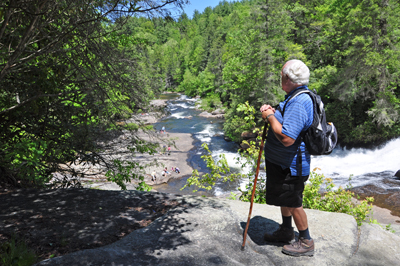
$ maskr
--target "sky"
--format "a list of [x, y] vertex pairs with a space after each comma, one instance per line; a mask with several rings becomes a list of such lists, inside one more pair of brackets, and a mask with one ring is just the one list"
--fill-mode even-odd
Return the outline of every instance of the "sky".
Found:
[[[185, 13], [187, 14], [189, 18], [192, 18], [194, 10], [196, 9], [201, 13], [203, 12], [205, 8], [211, 6], [212, 8], [218, 5], [221, 0], [189, 0], [191, 3], [184, 8]], [[228, 0], [228, 2], [232, 2], [232, 0]]]

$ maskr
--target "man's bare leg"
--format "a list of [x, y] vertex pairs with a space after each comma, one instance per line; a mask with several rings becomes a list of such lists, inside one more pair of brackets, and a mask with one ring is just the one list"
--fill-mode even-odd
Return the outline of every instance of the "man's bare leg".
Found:
[[294, 208], [286, 207], [281, 207], [281, 210], [282, 216], [289, 217], [287, 216], [292, 216], [298, 230], [301, 231], [306, 230], [308, 227], [308, 223], [307, 216], [303, 208], [303, 207]]

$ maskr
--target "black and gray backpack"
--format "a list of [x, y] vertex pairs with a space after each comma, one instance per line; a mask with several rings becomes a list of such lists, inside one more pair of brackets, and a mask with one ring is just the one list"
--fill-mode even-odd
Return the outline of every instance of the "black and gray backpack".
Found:
[[323, 103], [319, 95], [315, 92], [305, 89], [300, 88], [293, 93], [286, 102], [281, 112], [283, 117], [286, 106], [288, 102], [298, 95], [302, 93], [307, 93], [311, 98], [313, 102], [314, 115], [312, 124], [306, 131], [302, 133], [302, 137], [305, 144], [310, 155], [327, 155], [331, 153], [335, 147], [337, 143], [337, 130], [332, 122], [326, 122], [326, 117]]

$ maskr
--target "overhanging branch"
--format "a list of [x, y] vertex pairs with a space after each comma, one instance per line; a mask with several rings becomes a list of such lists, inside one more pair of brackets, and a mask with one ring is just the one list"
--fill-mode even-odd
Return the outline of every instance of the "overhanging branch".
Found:
[[57, 97], [63, 95], [63, 93], [60, 93], [56, 94], [45, 94], [37, 95], [20, 103], [20, 104], [13, 106], [0, 112], [0, 116], [1, 116], [13, 110], [23, 106], [34, 100], [39, 99], [37, 98], [52, 97]]

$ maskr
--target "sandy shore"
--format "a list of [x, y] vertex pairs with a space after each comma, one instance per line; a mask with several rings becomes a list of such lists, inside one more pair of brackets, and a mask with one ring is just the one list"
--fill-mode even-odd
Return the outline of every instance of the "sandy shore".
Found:
[[[160, 149], [158, 153], [152, 155], [137, 153], [128, 157], [124, 157], [124, 160], [131, 161], [138, 163], [143, 167], [140, 171], [138, 168], [137, 174], [143, 176], [146, 184], [151, 186], [163, 184], [166, 184], [169, 180], [191, 175], [193, 170], [188, 161], [189, 155], [189, 151], [194, 147], [193, 143], [195, 141], [189, 133], [152, 133], [148, 134], [143, 132], [139, 133], [140, 139], [159, 145]], [[107, 190], [120, 190], [121, 188], [115, 183], [106, 181], [105, 175], [98, 175], [97, 178], [91, 178], [87, 180], [82, 180], [83, 187]], [[132, 180], [132, 183], [125, 183], [127, 190], [135, 190], [139, 181], [137, 180]], [[169, 173], [164, 176], [161, 175], [166, 166]], [[171, 168], [179, 167], [180, 173], [173, 172]], [[153, 181], [151, 175], [155, 171], [157, 180]], [[129, 145], [127, 144], [121, 145], [121, 142], [116, 149], [121, 146], [125, 148]], [[168, 145], [170, 148], [170, 152], [168, 152]]]
[[[183, 176], [190, 176], [193, 170], [188, 161], [189, 155], [189, 151], [194, 148], [193, 144], [195, 140], [192, 138], [191, 134], [187, 133], [167, 133], [169, 132], [163, 134], [159, 133], [159, 138], [165, 143], [161, 146], [165, 146], [166, 152], [161, 151], [160, 153], [151, 157], [147, 156], [137, 159], [144, 160], [156, 160], [156, 165], [150, 166], [145, 169], [145, 171], [149, 176], [154, 170], [156, 173], [156, 182], [152, 182], [150, 176], [144, 180], [150, 185], [158, 184], [167, 182], [172, 178], [179, 178]], [[165, 166], [169, 172], [166, 176], [162, 176], [162, 172]], [[173, 172], [171, 168], [179, 167], [180, 173]], [[170, 152], [168, 152], [168, 142], [170, 145]]]

